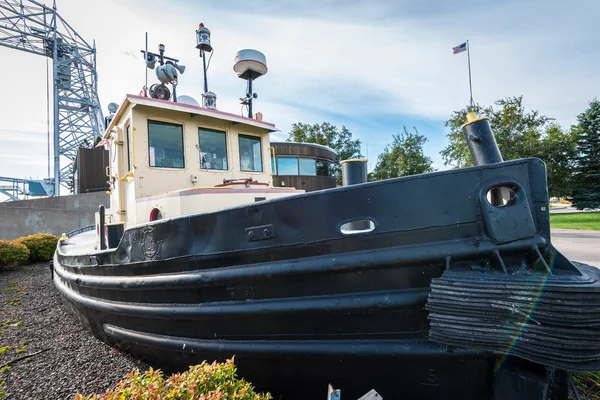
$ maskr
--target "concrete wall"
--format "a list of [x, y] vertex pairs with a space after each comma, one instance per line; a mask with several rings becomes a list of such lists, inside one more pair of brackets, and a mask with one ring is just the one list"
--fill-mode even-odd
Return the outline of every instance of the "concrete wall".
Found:
[[52, 233], [58, 235], [95, 223], [94, 214], [98, 209], [99, 205], [109, 206], [109, 196], [104, 192], [93, 193], [38, 199], [17, 201], [0, 203], [0, 240], [12, 240], [22, 236], [38, 233]]

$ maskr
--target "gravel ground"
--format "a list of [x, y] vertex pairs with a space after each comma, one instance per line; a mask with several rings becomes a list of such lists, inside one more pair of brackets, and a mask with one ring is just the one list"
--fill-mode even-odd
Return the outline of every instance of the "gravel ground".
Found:
[[[0, 366], [21, 356], [33, 355], [30, 358], [12, 363], [8, 372], [0, 372], [0, 386], [4, 379], [6, 396], [3, 400], [22, 399], [73, 399], [77, 392], [84, 394], [103, 393], [132, 369], [137, 368], [144, 371], [148, 366], [113, 348], [104, 344], [83, 328], [73, 316], [67, 312], [51, 280], [49, 267], [44, 263], [11, 270], [0, 270]], [[8, 350], [2, 346], [12, 346]], [[34, 354], [42, 349], [42, 353]]]

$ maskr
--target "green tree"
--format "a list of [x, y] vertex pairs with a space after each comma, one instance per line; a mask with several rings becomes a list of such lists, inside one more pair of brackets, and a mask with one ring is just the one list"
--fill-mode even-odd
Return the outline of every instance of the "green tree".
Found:
[[526, 111], [523, 102], [523, 97], [519, 96], [497, 100], [494, 106], [482, 106], [478, 104], [454, 112], [452, 116], [445, 124], [451, 131], [447, 134], [448, 144], [441, 152], [446, 165], [452, 165], [459, 168], [472, 166], [473, 162], [466, 142], [460, 128], [466, 121], [467, 112], [476, 112], [478, 116], [488, 118], [497, 143], [504, 160], [534, 157], [542, 159], [546, 164], [550, 197], [564, 197], [570, 195], [572, 178], [574, 173], [575, 141], [577, 134], [575, 130], [563, 131], [559, 125], [551, 122], [552, 118], [540, 115], [538, 111]]
[[589, 103], [589, 107], [577, 117], [578, 123], [577, 127], [579, 132], [577, 140], [577, 171], [574, 177], [574, 183], [572, 203], [576, 208], [581, 209], [592, 208], [590, 209], [600, 208], [600, 102], [596, 98]]
[[546, 163], [548, 188], [550, 196], [555, 197], [567, 197], [571, 196], [572, 190], [572, 182], [575, 166], [576, 154], [576, 140], [578, 136], [578, 129], [572, 129], [564, 132], [558, 123], [550, 123], [546, 129], [540, 144], [540, 152], [536, 155]]
[[540, 143], [546, 124], [552, 119], [545, 116], [540, 115], [538, 111], [525, 112], [522, 96], [502, 99], [495, 101], [496, 108], [492, 106], [484, 107], [478, 104], [454, 112], [451, 118], [445, 122], [445, 126], [451, 128], [447, 136], [449, 143], [440, 153], [446, 164], [461, 168], [473, 165], [469, 150], [460, 128], [466, 121], [466, 113], [474, 111], [480, 116], [488, 118], [496, 139], [499, 148], [504, 160], [532, 157], [536, 157], [541, 151]]
[[423, 145], [427, 140], [425, 136], [419, 134], [416, 128], [414, 128], [414, 133], [407, 131], [406, 127], [403, 127], [403, 132], [393, 135], [393, 140], [391, 144], [386, 145], [383, 151], [378, 157], [377, 163], [373, 171], [369, 176], [370, 181], [380, 180], [412, 175], [425, 173], [435, 171], [432, 167], [432, 160], [424, 154]]
[[[356, 158], [362, 158], [361, 149], [361, 143], [359, 139], [352, 140], [352, 133], [343, 125], [340, 131], [336, 126], [326, 122], [319, 124], [308, 124], [299, 122], [293, 124], [287, 141], [319, 144], [327, 146], [335, 151], [338, 161]], [[337, 163], [334, 167], [338, 186], [342, 184], [341, 173], [341, 166]]]

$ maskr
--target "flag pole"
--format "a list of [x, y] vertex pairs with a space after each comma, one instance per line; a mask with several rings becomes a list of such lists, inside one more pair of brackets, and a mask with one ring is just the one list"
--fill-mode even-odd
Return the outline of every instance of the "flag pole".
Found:
[[474, 105], [472, 91], [471, 69], [470, 58], [470, 49], [469, 40], [467, 40], [467, 44], [468, 60], [469, 79], [470, 93], [470, 106], [473, 107]]

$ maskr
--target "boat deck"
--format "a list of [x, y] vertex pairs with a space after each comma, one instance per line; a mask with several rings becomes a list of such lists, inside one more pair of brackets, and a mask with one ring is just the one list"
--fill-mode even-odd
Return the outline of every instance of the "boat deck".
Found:
[[69, 235], [67, 242], [61, 245], [59, 250], [61, 254], [69, 256], [96, 253], [102, 252], [94, 247], [96, 246], [96, 230], [89, 226], [89, 229], [77, 231]]

